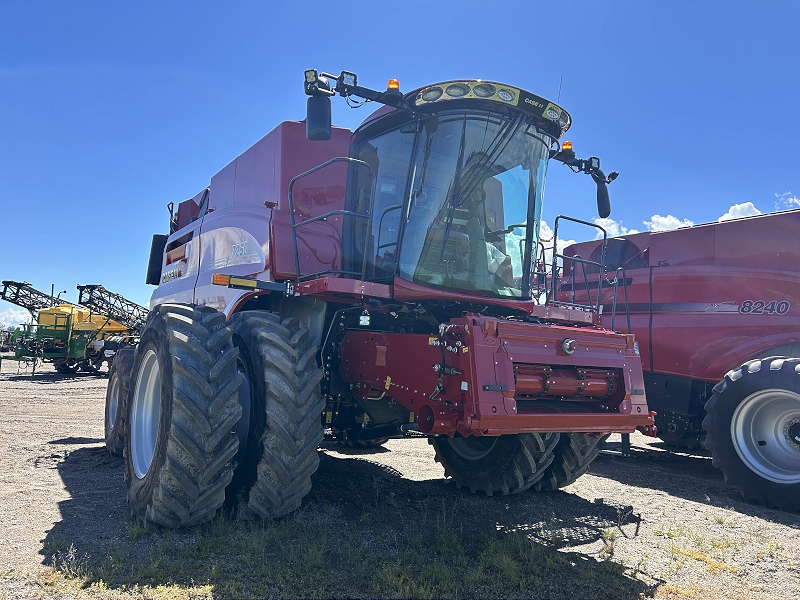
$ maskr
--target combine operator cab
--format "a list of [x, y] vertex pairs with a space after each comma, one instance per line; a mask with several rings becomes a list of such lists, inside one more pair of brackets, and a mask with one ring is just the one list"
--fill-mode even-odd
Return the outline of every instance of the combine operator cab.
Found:
[[[134, 359], [116, 370], [122, 418], [129, 499], [135, 515], [170, 527], [209, 520], [225, 498], [242, 500], [257, 514], [274, 518], [296, 509], [309, 489], [323, 435], [348, 445], [370, 446], [409, 434], [427, 436], [447, 477], [475, 492], [490, 494], [561, 488], [581, 476], [598, 453], [598, 441], [611, 432], [655, 434], [645, 397], [641, 363], [634, 337], [601, 328], [597, 307], [561, 301], [552, 292], [557, 277], [543, 271], [539, 236], [545, 175], [551, 158], [591, 176], [596, 183], [599, 215], [609, 215], [608, 182], [596, 158], [580, 159], [560, 139], [572, 122], [568, 113], [555, 104], [518, 88], [484, 81], [452, 81], [402, 94], [395, 79], [381, 92], [359, 86], [353, 72], [334, 76], [312, 70], [305, 72], [308, 112], [305, 122], [284, 122], [212, 177], [208, 187], [170, 213], [170, 235], [154, 235], [147, 281], [157, 285]], [[331, 126], [331, 97], [339, 94], [352, 106], [368, 101], [384, 105], [353, 132]]]
[[[310, 139], [326, 139], [330, 136], [329, 95], [336, 92], [346, 97], [359, 96], [387, 104], [356, 131], [351, 153], [342, 240], [344, 264], [341, 274], [391, 284], [395, 277], [418, 286], [493, 298], [532, 300], [536, 286], [535, 252], [538, 246], [545, 178], [548, 162], [552, 157], [592, 176], [598, 185], [598, 210], [605, 218], [610, 212], [606, 183], [617, 177], [613, 172], [608, 179], [599, 169], [599, 159], [577, 160], [569, 143], [562, 150], [558, 140], [572, 122], [567, 112], [549, 101], [510, 86], [478, 81], [462, 81], [430, 86], [403, 97], [393, 80], [386, 92], [380, 93], [356, 86], [354, 74], [344, 73], [332, 81], [329, 75], [306, 72], [306, 91], [310, 96], [307, 132]], [[297, 271], [298, 278], [321, 275]]]

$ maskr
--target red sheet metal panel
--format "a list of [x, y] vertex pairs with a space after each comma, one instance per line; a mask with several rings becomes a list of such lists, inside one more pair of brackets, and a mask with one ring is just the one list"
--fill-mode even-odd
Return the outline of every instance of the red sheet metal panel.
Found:
[[[347, 332], [339, 348], [341, 378], [352, 385], [355, 393], [365, 399], [377, 392], [384, 393], [418, 415], [420, 430], [429, 433], [491, 435], [505, 432], [540, 431], [628, 432], [653, 424], [645, 399], [640, 360], [634, 349], [632, 336], [616, 335], [598, 329], [552, 326], [508, 321], [475, 315], [467, 315], [444, 326], [439, 335], [362, 332]], [[564, 350], [564, 339], [575, 339], [575, 352], [570, 354]], [[532, 380], [533, 375], [540, 378], [538, 388]]]
[[[627, 241], [649, 242], [648, 254], [650, 268], [627, 269], [632, 328], [640, 345], [644, 368], [661, 373], [717, 382], [731, 369], [754, 357], [800, 343], [800, 243], [800, 210], [777, 213], [671, 231], [626, 236]], [[587, 255], [597, 249], [597, 242], [586, 242], [572, 247], [565, 253]], [[616, 329], [625, 327], [624, 316], [617, 316]], [[606, 309], [610, 303], [611, 290], [605, 290], [604, 295]], [[610, 328], [610, 316], [605, 310], [602, 324]]]

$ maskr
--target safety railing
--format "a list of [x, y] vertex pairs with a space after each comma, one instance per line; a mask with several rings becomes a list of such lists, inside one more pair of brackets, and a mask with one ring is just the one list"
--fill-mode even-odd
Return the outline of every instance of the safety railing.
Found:
[[[289, 184], [288, 195], [296, 273], [296, 282], [312, 279], [325, 275], [348, 275], [359, 277], [362, 281], [366, 279], [367, 259], [367, 249], [372, 227], [372, 205], [374, 201], [377, 177], [374, 169], [366, 162], [358, 159], [347, 157], [336, 157], [325, 162], [292, 178]], [[334, 210], [296, 223], [293, 194], [294, 184], [299, 180], [313, 173], [338, 162], [345, 162], [351, 165], [362, 166], [367, 168], [371, 176], [372, 183], [368, 209], [366, 213], [359, 213], [348, 210]], [[345, 219], [349, 218], [368, 221], [365, 229], [364, 252], [361, 270], [357, 271], [342, 269], [329, 269], [305, 274], [301, 274], [300, 258], [298, 247], [298, 237], [297, 230], [314, 222], [323, 222], [336, 215], [341, 215]]]
[[[592, 265], [596, 267], [599, 274], [603, 274], [605, 270], [605, 253], [607, 234], [604, 228], [596, 224], [562, 215], [558, 215], [555, 221], [553, 238], [553, 250], [549, 289], [547, 296], [546, 304], [556, 306], [601, 312], [601, 304], [603, 276], [598, 277], [596, 301], [592, 297], [592, 290], [587, 271], [587, 266]], [[558, 232], [561, 221], [568, 221], [596, 229], [602, 233], [603, 238], [600, 262], [585, 259], [577, 255], [568, 256], [558, 252]], [[565, 267], [569, 260], [569, 288], [565, 289], [566, 283], [558, 284], [562, 278], [558, 276], [559, 272], [558, 262], [560, 259]], [[579, 265], [583, 281], [583, 288], [576, 287], [577, 271]], [[558, 292], [564, 292], [569, 291], [569, 300], [559, 299]], [[587, 302], [578, 302], [579, 295], [585, 292]]]
[[620, 272], [622, 276], [621, 279], [623, 285], [624, 295], [624, 304], [627, 323], [627, 329], [626, 333], [632, 333], [629, 305], [628, 292], [628, 281], [626, 276], [624, 267], [618, 267], [615, 272], [615, 277], [613, 282], [607, 282], [613, 285], [612, 311], [611, 320], [610, 330], [616, 331], [615, 325], [618, 291], [620, 279]]
[[[618, 309], [619, 289], [621, 284], [623, 291], [627, 333], [631, 333], [631, 323], [629, 306], [628, 287], [629, 280], [626, 276], [624, 267], [615, 268], [613, 280], [608, 278], [606, 266], [608, 236], [604, 228], [596, 224], [564, 216], [558, 216], [555, 222], [553, 238], [553, 252], [550, 275], [547, 273], [545, 282], [547, 291], [545, 304], [555, 306], [591, 311], [601, 314], [604, 307], [603, 289], [611, 289], [611, 314], [610, 329], [616, 332], [616, 320]], [[600, 248], [600, 261], [592, 260], [576, 255], [566, 255], [557, 251], [559, 223], [564, 220], [594, 228], [602, 232], [602, 242]], [[558, 260], [562, 262], [563, 270], [559, 270]]]

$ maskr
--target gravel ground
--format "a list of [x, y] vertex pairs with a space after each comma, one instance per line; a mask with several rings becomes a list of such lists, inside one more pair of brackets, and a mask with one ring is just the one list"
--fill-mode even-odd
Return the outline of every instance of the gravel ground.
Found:
[[[326, 443], [310, 499], [348, 502], [344, 495], [361, 488], [365, 496], [388, 494], [397, 499], [436, 495], [470, 513], [477, 526], [528, 531], [543, 542], [593, 560], [609, 560], [627, 566], [642, 585], [644, 597], [669, 598], [800, 598], [800, 515], [768, 509], [742, 500], [702, 453], [668, 452], [660, 443], [638, 435], [633, 436], [633, 456], [626, 458], [610, 453], [599, 456], [589, 473], [563, 491], [550, 494], [522, 494], [501, 498], [476, 497], [448, 485], [425, 439], [393, 440], [375, 451], [347, 450]], [[108, 546], [124, 540], [129, 521], [120, 459], [108, 456], [102, 443], [105, 379], [90, 375], [61, 376], [46, 365], [34, 378], [18, 373], [16, 363], [4, 362], [0, 374], [0, 598], [41, 597], [50, 568], [46, 563], [56, 546], [66, 539], [83, 549]]]

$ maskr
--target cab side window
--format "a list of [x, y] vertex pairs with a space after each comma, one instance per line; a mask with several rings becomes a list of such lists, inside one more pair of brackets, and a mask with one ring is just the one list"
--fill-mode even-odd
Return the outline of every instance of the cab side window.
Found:
[[381, 136], [362, 143], [356, 148], [356, 158], [367, 163], [374, 169], [376, 176], [374, 199], [370, 198], [372, 181], [367, 169], [363, 168], [356, 169], [354, 180], [349, 199], [350, 209], [357, 213], [369, 215], [370, 219], [354, 219], [349, 237], [355, 252], [350, 263], [353, 270], [360, 270], [362, 261], [366, 256], [366, 278], [375, 281], [390, 281], [396, 271], [398, 238], [401, 218], [407, 187], [409, 168], [414, 142], [414, 130], [396, 129]]

